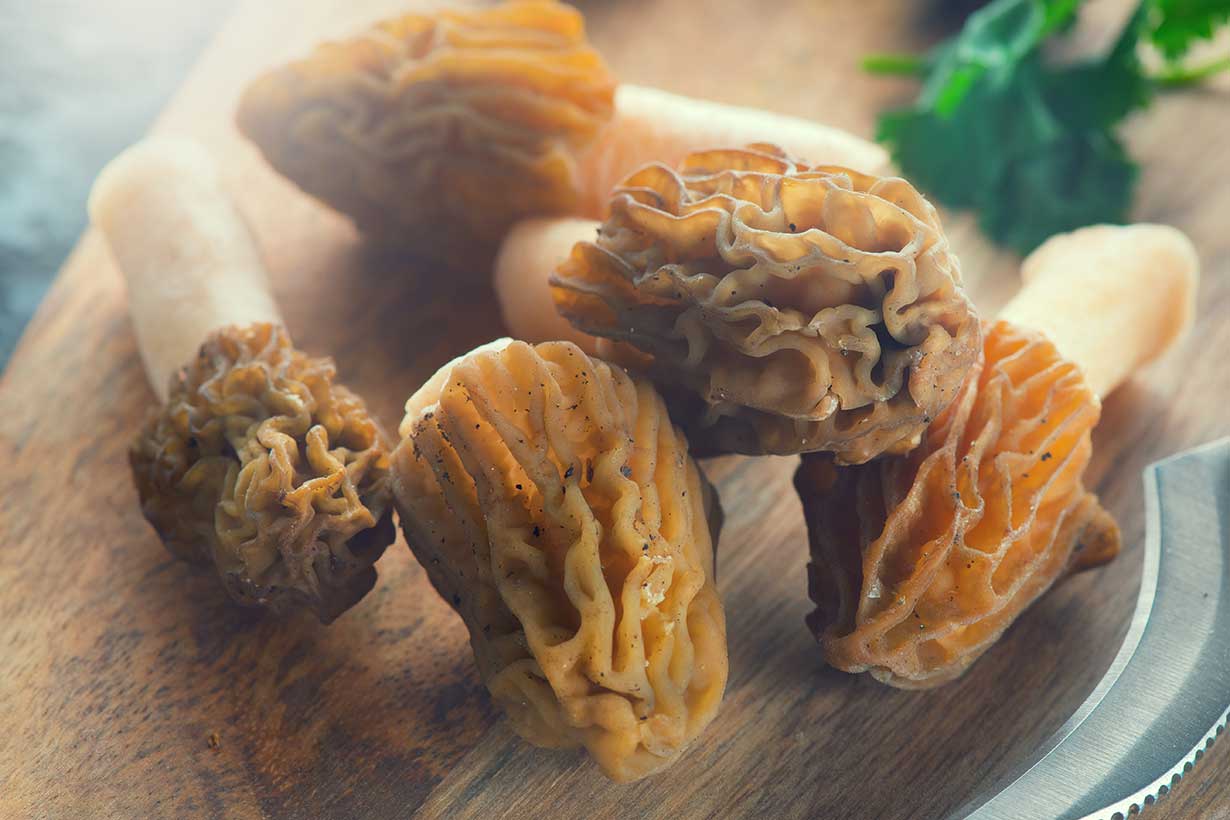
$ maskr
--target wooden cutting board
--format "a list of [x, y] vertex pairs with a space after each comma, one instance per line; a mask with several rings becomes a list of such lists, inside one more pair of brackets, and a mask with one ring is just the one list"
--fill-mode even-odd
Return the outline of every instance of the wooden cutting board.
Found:
[[[1106, 402], [1091, 478], [1124, 527], [1125, 551], [1111, 566], [1069, 580], [1046, 596], [962, 680], [935, 691], [908, 694], [825, 668], [805, 627], [805, 539], [800, 509], [789, 482], [795, 459], [722, 459], [708, 464], [727, 509], [719, 584], [728, 612], [732, 674], [722, 712], [698, 743], [669, 772], [630, 786], [611, 785], [581, 754], [540, 751], [516, 740], [476, 677], [462, 624], [436, 596], [400, 539], [381, 562], [378, 587], [329, 629], [306, 619], [265, 619], [228, 607], [212, 579], [170, 559], [138, 512], [124, 451], [152, 397], [139, 366], [120, 279], [97, 234], [83, 236], [0, 383], [0, 817], [397, 817], [408, 816], [658, 817], [711, 816], [926, 818], [940, 816], [1009, 770], [1063, 721], [1106, 669], [1125, 631], [1138, 586], [1142, 536], [1140, 469], [1157, 458], [1230, 432], [1230, 322], [1230, 164], [1225, 151], [1230, 104], [1224, 87], [1168, 97], [1130, 127], [1132, 149], [1145, 163], [1136, 217], [1177, 224], [1194, 238], [1206, 266], [1194, 339]], [[394, 0], [250, 0], [229, 22], [155, 127], [200, 138], [223, 158], [227, 179], [264, 248], [291, 328], [302, 348], [335, 356], [345, 380], [365, 395], [383, 424], [394, 430], [404, 400], [440, 363], [502, 331], [489, 293], [451, 291], [449, 272], [364, 247], [350, 227], [275, 176], [230, 124], [237, 93], [258, 69], [405, 6]], [[856, 59], [867, 51], [914, 48], [945, 34], [941, 4], [893, 2], [627, 0], [583, 3], [595, 41], [624, 80], [811, 117], [869, 135], [877, 109], [906, 97], [911, 85], [862, 76]], [[1016, 260], [986, 247], [967, 217], [950, 217], [950, 231], [975, 296], [988, 315], [1015, 288]], [[1158, 818], [1225, 817], [1230, 757], [1224, 740], [1157, 813]]]

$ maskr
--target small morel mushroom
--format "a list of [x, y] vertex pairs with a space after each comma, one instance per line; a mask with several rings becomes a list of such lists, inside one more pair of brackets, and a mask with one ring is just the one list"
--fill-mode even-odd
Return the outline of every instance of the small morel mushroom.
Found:
[[[868, 176], [846, 168], [803, 165], [769, 144], [691, 154], [677, 170], [655, 162], [632, 174], [612, 192], [610, 215], [604, 223], [540, 222], [513, 229], [501, 252], [496, 276], [521, 281], [528, 292], [557, 264], [549, 285], [559, 311], [580, 331], [619, 343], [643, 357], [697, 452], [780, 453], [832, 451], [842, 463], [857, 463], [915, 446], [924, 427], [953, 399], [979, 349], [979, 322], [961, 287], [960, 270], [932, 206], [903, 179]], [[570, 232], [577, 241], [566, 258], [558, 260]]]
[[438, 591], [464, 619], [482, 678], [518, 733], [534, 744], [549, 747], [584, 746], [612, 780], [633, 781], [669, 765], [704, 730], [718, 709], [727, 678], [725, 620], [714, 582], [714, 547], [721, 524], [717, 500], [653, 387], [563, 341], [531, 345], [504, 340], [484, 346], [447, 365], [409, 400], [393, 460], [394, 493], [407, 541]]
[[697, 148], [772, 138], [815, 161], [841, 163], [872, 172], [888, 164], [883, 148], [837, 130], [794, 118], [685, 98], [648, 88], [620, 86], [586, 38], [582, 15], [570, 6], [545, 0], [515, 0], [484, 8], [407, 15], [385, 21], [347, 40], [320, 45], [310, 56], [262, 75], [245, 91], [236, 117], [240, 128], [260, 148], [272, 166], [310, 194], [353, 219], [365, 233], [452, 261], [491, 254], [506, 228], [520, 218], [553, 213], [603, 217], [611, 185], [635, 168], [654, 159], [673, 163]]
[[90, 197], [91, 220], [103, 232], [128, 283], [130, 310], [150, 383], [163, 404], [152, 410], [130, 450], [130, 462], [144, 513], [173, 555], [214, 569], [234, 601], [280, 611], [302, 606], [328, 623], [360, 599], [375, 582], [374, 563], [393, 539], [387, 449], [362, 400], [334, 380], [334, 363], [299, 352], [292, 345], [271, 296], [266, 275], [246, 225], [222, 189], [211, 157], [195, 143], [154, 138], [129, 149], [103, 170]]
[[1024, 264], [1025, 287], [984, 334], [984, 353], [952, 404], [929, 427], [920, 446], [907, 455], [841, 469], [821, 454], [804, 456], [795, 479], [807, 520], [811, 550], [808, 587], [818, 609], [808, 618], [830, 665], [849, 672], [869, 672], [880, 681], [902, 688], [932, 687], [957, 677], [999, 638], [1016, 617], [1065, 573], [1101, 564], [1118, 554], [1120, 540], [1117, 525], [1082, 482], [1092, 449], [1090, 432], [1100, 416], [1100, 399], [1133, 372], [1166, 350], [1191, 322], [1198, 264], [1189, 241], [1175, 229], [1150, 224], [1125, 227], [1099, 226], [1056, 237], [1039, 248]]

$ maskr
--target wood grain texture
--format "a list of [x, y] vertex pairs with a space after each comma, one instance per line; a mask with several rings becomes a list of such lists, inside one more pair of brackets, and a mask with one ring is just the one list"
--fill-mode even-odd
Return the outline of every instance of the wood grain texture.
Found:
[[[732, 674], [722, 713], [697, 744], [671, 771], [631, 786], [612, 785], [580, 754], [539, 751], [519, 742], [495, 713], [476, 675], [461, 622], [435, 594], [400, 539], [381, 562], [377, 589], [333, 626], [257, 617], [228, 607], [212, 579], [170, 559], [139, 513], [124, 453], [152, 396], [141, 372], [119, 278], [98, 236], [85, 235], [0, 380], [0, 671], [0, 817], [252, 817], [725, 816], [927, 818], [940, 816], [1004, 774], [1062, 722], [1104, 672], [1125, 631], [1140, 577], [1142, 467], [1160, 457], [1228, 433], [1230, 310], [1230, 164], [1223, 147], [1230, 124], [1230, 90], [1223, 86], [1166, 98], [1130, 127], [1131, 145], [1145, 166], [1136, 217], [1176, 224], [1196, 240], [1205, 269], [1197, 331], [1190, 342], [1109, 399], [1096, 435], [1091, 479], [1124, 528], [1125, 553], [1109, 567], [1068, 580], [1044, 598], [962, 680], [933, 692], [901, 692], [826, 669], [804, 624], [806, 548], [801, 513], [789, 483], [795, 460], [727, 458], [708, 463], [727, 510], [718, 581], [728, 612]], [[344, 381], [365, 395], [377, 416], [392, 430], [405, 397], [441, 362], [501, 332], [490, 293], [451, 291], [448, 272], [363, 246], [348, 225], [278, 179], [236, 134], [229, 119], [239, 89], [259, 68], [403, 7], [396, 0], [252, 2], [229, 22], [156, 127], [201, 138], [224, 158], [226, 179], [262, 243], [286, 317], [301, 348], [336, 357]], [[945, 33], [930, 4], [895, 0], [690, 3], [684, 0], [582, 2], [595, 42], [625, 80], [808, 116], [868, 135], [877, 110], [909, 92], [909, 85], [864, 77], [855, 67], [862, 52], [917, 46]], [[975, 297], [988, 313], [1013, 292], [1017, 261], [984, 245], [966, 215], [947, 220]], [[1160, 818], [1226, 818], [1230, 744], [1224, 741], [1152, 814]]]

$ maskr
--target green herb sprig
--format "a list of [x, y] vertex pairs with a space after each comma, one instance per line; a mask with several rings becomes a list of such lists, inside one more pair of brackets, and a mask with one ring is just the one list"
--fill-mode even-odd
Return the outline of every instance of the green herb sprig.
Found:
[[[913, 105], [881, 114], [876, 138], [888, 146], [903, 174], [944, 204], [976, 211], [985, 232], [996, 241], [1024, 254], [1054, 234], [1093, 223], [1126, 221], [1139, 168], [1126, 151], [1117, 131], [1130, 113], [1148, 106], [1158, 89], [1189, 85], [1230, 69], [1230, 55], [1192, 67], [1182, 63], [1191, 47], [1230, 21], [1230, 0], [1142, 0], [1106, 54], [1066, 65], [1052, 65], [1042, 54], [1045, 40], [1073, 25], [1082, 0], [995, 0], [970, 16], [960, 32], [925, 55], [875, 55], [865, 59], [864, 68], [872, 73], [917, 75], [923, 80], [920, 95]], [[1146, 43], [1155, 46], [1165, 60], [1162, 72], [1149, 74], [1139, 56]]]

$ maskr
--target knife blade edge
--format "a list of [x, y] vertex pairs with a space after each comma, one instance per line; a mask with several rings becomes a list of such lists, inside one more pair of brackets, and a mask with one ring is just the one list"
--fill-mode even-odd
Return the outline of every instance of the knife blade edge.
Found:
[[[974, 798], [951, 816], [984, 819], [1022, 817], [1027, 809], [1065, 818], [1107, 818], [1138, 812], [1171, 789], [1201, 757], [1230, 719], [1230, 642], [1230, 570], [1223, 547], [1230, 542], [1230, 440], [1222, 440], [1159, 462], [1145, 469], [1146, 530], [1140, 592], [1126, 636], [1103, 678], [1068, 720], [1028, 760], [989, 794]], [[1159, 775], [1145, 786], [1134, 789], [1127, 761]], [[1169, 662], [1159, 661], [1160, 646], [1171, 647], [1168, 638], [1198, 636], [1167, 649]], [[1181, 702], [1189, 714], [1174, 724], [1176, 703]], [[1213, 679], [1203, 686], [1193, 683], [1204, 678], [1206, 669]], [[1159, 584], [1166, 578], [1165, 593], [1159, 604]], [[1199, 725], [1200, 714], [1213, 725]], [[1168, 748], [1178, 759], [1166, 760]]]

